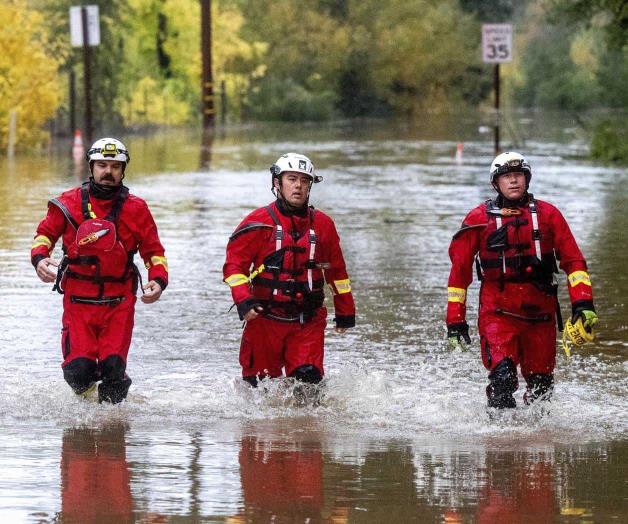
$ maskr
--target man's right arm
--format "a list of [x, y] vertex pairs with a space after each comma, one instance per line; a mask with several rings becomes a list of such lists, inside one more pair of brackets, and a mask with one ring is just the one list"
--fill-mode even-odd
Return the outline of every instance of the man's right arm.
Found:
[[47, 283], [53, 282], [56, 278], [56, 272], [49, 266], [58, 267], [58, 262], [51, 258], [52, 253], [56, 242], [63, 233], [66, 225], [66, 219], [60, 210], [55, 206], [49, 204], [47, 215], [39, 224], [31, 247], [31, 262], [35, 269], [40, 280]]
[[457, 345], [462, 337], [469, 344], [468, 326], [466, 319], [466, 299], [467, 289], [473, 279], [473, 260], [480, 248], [480, 233], [486, 225], [485, 214], [480, 206], [470, 212], [464, 220], [460, 229], [454, 236], [449, 248], [449, 255], [452, 264], [448, 282], [448, 296], [446, 322], [448, 330], [448, 338], [453, 346], [455, 340]]
[[226, 250], [226, 259], [223, 268], [223, 279], [230, 287], [233, 300], [241, 320], [252, 320], [262, 308], [258, 299], [251, 294], [250, 287], [249, 272], [257, 252], [267, 240], [267, 236], [272, 233], [273, 227], [269, 225], [265, 225], [256, 220], [257, 227], [250, 227], [252, 222], [250, 215], [238, 227], [228, 242]]

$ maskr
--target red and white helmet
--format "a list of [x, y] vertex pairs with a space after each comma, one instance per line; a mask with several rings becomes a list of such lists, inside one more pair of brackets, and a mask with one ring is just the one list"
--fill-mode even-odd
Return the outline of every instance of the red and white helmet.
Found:
[[511, 172], [523, 172], [526, 178], [527, 185], [529, 185], [532, 174], [530, 165], [522, 154], [515, 152], [504, 152], [495, 157], [490, 168], [490, 182], [493, 186], [496, 182], [496, 178], [500, 175]]
[[126, 147], [122, 142], [114, 138], [101, 138], [93, 143], [86, 155], [88, 163], [98, 160], [112, 160], [122, 162], [126, 165], [130, 162], [130, 156]]
[[322, 176], [315, 175], [315, 172], [313, 164], [309, 158], [303, 155], [295, 153], [288, 153], [283, 155], [269, 168], [273, 179], [278, 177], [285, 172], [292, 172], [304, 174], [311, 178], [313, 183], [317, 183], [323, 180]]

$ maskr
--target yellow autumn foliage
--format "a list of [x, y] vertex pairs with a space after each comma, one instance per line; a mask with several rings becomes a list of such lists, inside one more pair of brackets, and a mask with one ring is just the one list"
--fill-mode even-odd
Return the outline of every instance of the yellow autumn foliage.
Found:
[[41, 144], [47, 140], [47, 133], [42, 130], [42, 125], [52, 116], [58, 105], [62, 91], [59, 87], [57, 72], [60, 58], [50, 55], [47, 46], [45, 21], [41, 14], [29, 8], [25, 0], [1, 0], [0, 5], [0, 90], [0, 151], [4, 152], [7, 144], [8, 135], [9, 115], [12, 110], [17, 112], [17, 138], [16, 142], [18, 146], [29, 146]]
[[[129, 18], [126, 22], [131, 28], [125, 40], [125, 54], [129, 65], [124, 78], [126, 92], [130, 94], [125, 100], [119, 100], [117, 106], [127, 125], [178, 124], [197, 119], [201, 84], [200, 5], [199, 0], [129, 0]], [[246, 41], [239, 36], [245, 18], [236, 7], [215, 0], [212, 4], [212, 70], [215, 81], [214, 90], [217, 97], [223, 79], [231, 101], [235, 100], [234, 94], [243, 90], [252, 71], [259, 70], [259, 59], [266, 51], [266, 44]], [[156, 41], [158, 12], [166, 21], [163, 50], [170, 59], [169, 70], [170, 78], [163, 78], [163, 71], [158, 71]], [[238, 108], [230, 107], [231, 113]]]
[[185, 123], [189, 117], [189, 108], [187, 103], [177, 98], [170, 87], [169, 83], [161, 83], [150, 77], [146, 76], [136, 83], [129, 105], [122, 109], [126, 124], [131, 125], [177, 125]]

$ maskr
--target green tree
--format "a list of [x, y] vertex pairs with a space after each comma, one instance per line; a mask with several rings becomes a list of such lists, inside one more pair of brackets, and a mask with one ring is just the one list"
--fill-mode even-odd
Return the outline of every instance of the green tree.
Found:
[[596, 104], [600, 95], [599, 88], [594, 71], [575, 64], [571, 56], [572, 43], [570, 30], [565, 27], [550, 26], [546, 24], [536, 28], [537, 34], [521, 52], [522, 56], [519, 65], [522, 76], [521, 84], [515, 88], [514, 97], [518, 104], [528, 107], [541, 107], [568, 110], [581, 110]]
[[308, 119], [328, 118], [332, 114], [336, 99], [337, 81], [342, 71], [349, 42], [349, 29], [339, 19], [320, 9], [318, 0], [278, 0], [269, 4], [264, 0], [243, 1], [242, 11], [247, 13], [243, 36], [251, 41], [262, 41], [267, 46], [259, 76], [250, 78], [247, 94], [251, 115], [260, 118], [283, 118], [291, 114], [290, 119], [301, 118], [295, 115], [308, 115]]
[[380, 5], [378, 16], [373, 26], [374, 44], [373, 76], [378, 94], [402, 114], [413, 115], [426, 109], [445, 110], [451, 103], [463, 100], [466, 96], [465, 89], [473, 90], [474, 80], [471, 70], [479, 65], [479, 28], [472, 16], [462, 12], [455, 0], [434, 1], [430, 0], [393, 0]]
[[588, 28], [597, 26], [603, 28], [607, 36], [610, 47], [617, 49], [623, 49], [628, 43], [628, 3], [624, 0], [545, 0], [554, 23], [563, 23]]
[[461, 7], [464, 11], [472, 13], [483, 23], [492, 23], [507, 22], [511, 20], [514, 14], [516, 3], [522, 3], [514, 0], [460, 0]]
[[[200, 43], [200, 5], [198, 0], [130, 0], [127, 23], [130, 28], [126, 46], [125, 60], [128, 65], [128, 74], [124, 80], [125, 103], [121, 110], [128, 124], [134, 125], [168, 123], [198, 122], [200, 103], [201, 56]], [[237, 111], [237, 94], [249, 76], [257, 74], [265, 47], [262, 43], [255, 41], [248, 42], [241, 38], [240, 31], [245, 19], [236, 4], [227, 0], [212, 2], [212, 44], [213, 74], [216, 88], [224, 79], [231, 104], [230, 111]]]

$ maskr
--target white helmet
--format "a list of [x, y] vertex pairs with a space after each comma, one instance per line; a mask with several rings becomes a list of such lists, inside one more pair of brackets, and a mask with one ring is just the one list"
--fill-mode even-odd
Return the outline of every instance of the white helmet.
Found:
[[269, 168], [272, 175], [272, 179], [279, 177], [283, 172], [292, 172], [304, 174], [311, 178], [312, 182], [317, 183], [322, 181], [324, 177], [315, 175], [314, 167], [310, 159], [303, 155], [295, 153], [288, 153], [283, 155]]
[[90, 163], [97, 160], [112, 160], [122, 162], [126, 164], [130, 163], [130, 157], [126, 146], [118, 140], [114, 138], [101, 138], [92, 144], [90, 148], [87, 152], [87, 161]]
[[490, 168], [490, 183], [494, 184], [496, 178], [500, 175], [511, 172], [523, 172], [526, 178], [526, 183], [528, 187], [532, 175], [530, 165], [523, 155], [516, 152], [504, 152], [495, 157]]

